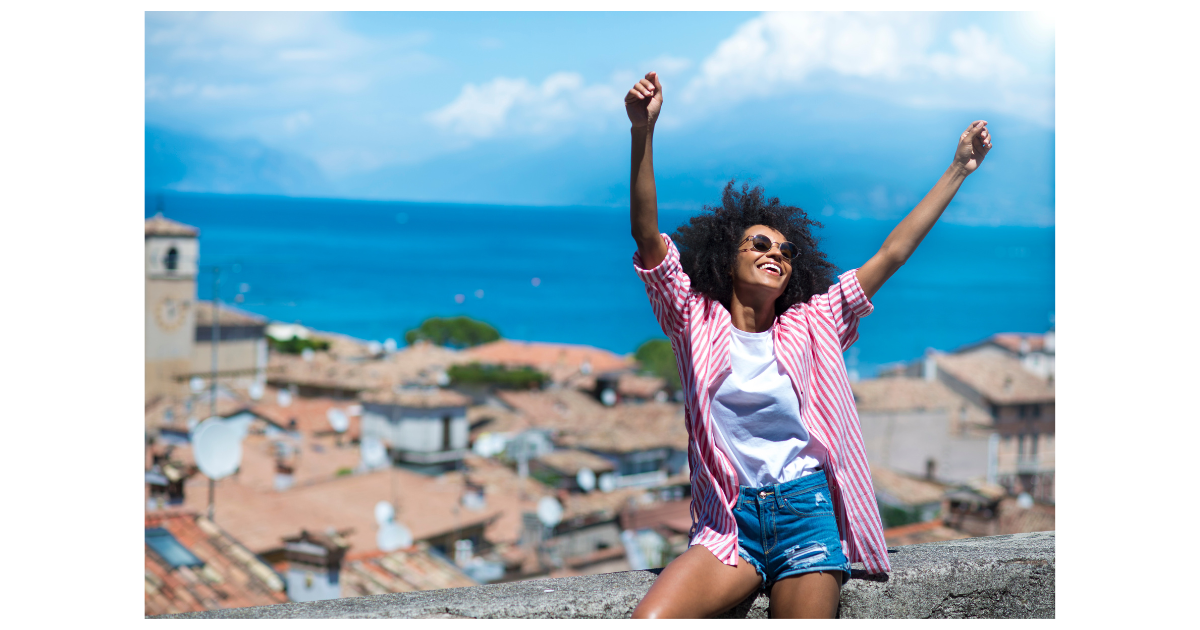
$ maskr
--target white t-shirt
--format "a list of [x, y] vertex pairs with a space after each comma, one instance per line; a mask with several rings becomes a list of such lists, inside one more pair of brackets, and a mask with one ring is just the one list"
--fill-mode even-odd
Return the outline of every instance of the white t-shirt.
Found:
[[729, 456], [742, 486], [757, 487], [786, 482], [821, 469], [827, 457], [827, 450], [807, 432], [800, 419], [799, 401], [790, 379], [776, 359], [773, 342], [773, 329], [760, 333], [750, 333], [731, 327], [733, 333], [730, 348], [731, 372], [714, 383], [709, 394], [713, 396], [712, 411], [718, 446]]

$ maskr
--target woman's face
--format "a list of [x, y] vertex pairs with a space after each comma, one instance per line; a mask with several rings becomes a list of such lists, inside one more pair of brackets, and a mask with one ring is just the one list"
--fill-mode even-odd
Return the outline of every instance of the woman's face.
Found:
[[[761, 225], [755, 225], [746, 229], [742, 236], [742, 242], [737, 246], [738, 252], [734, 268], [734, 290], [740, 293], [747, 291], [762, 291], [772, 294], [772, 300], [782, 294], [788, 283], [792, 271], [791, 262], [780, 253], [779, 244], [786, 240], [782, 234], [771, 228]], [[757, 235], [767, 236], [774, 244], [768, 252], [760, 252], [754, 249], [748, 238]]]

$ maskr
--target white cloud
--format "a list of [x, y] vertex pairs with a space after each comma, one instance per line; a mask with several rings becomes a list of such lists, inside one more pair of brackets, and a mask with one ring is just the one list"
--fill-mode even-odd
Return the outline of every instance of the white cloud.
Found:
[[746, 22], [701, 62], [697, 75], [681, 90], [684, 102], [702, 109], [711, 104], [728, 104], [790, 91], [820, 82], [823, 87], [839, 84], [917, 106], [994, 106], [1052, 124], [1053, 97], [1044, 80], [1030, 78], [1027, 69], [1004, 50], [1000, 42], [976, 26], [952, 31], [947, 40], [938, 39], [937, 14], [871, 13], [767, 13]]
[[621, 108], [623, 91], [608, 84], [586, 84], [582, 76], [572, 72], [559, 72], [549, 76], [538, 86], [523, 78], [499, 77], [481, 85], [467, 84], [455, 100], [428, 115], [428, 119], [440, 128], [459, 135], [480, 139], [510, 133], [541, 135], [557, 132], [569, 132], [579, 123], [603, 124], [604, 116]]

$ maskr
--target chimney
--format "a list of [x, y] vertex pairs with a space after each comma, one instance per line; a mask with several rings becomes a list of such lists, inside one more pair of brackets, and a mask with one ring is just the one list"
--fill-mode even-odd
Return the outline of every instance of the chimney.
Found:
[[289, 599], [294, 602], [303, 602], [338, 598], [342, 596], [339, 578], [343, 558], [349, 545], [337, 531], [331, 531], [326, 535], [314, 534], [302, 529], [300, 535], [284, 539], [285, 560], [288, 564], [286, 576], [287, 592]]
[[934, 349], [928, 348], [926, 351], [923, 361], [923, 367], [922, 374], [925, 381], [932, 381], [936, 379], [937, 375], [937, 369]]

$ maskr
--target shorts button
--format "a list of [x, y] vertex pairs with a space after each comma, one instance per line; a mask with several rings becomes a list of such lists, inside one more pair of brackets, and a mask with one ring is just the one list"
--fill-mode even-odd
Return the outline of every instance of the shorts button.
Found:
[[764, 491], [759, 493], [759, 497], [761, 498], [765, 498], [767, 495], [768, 494]]

